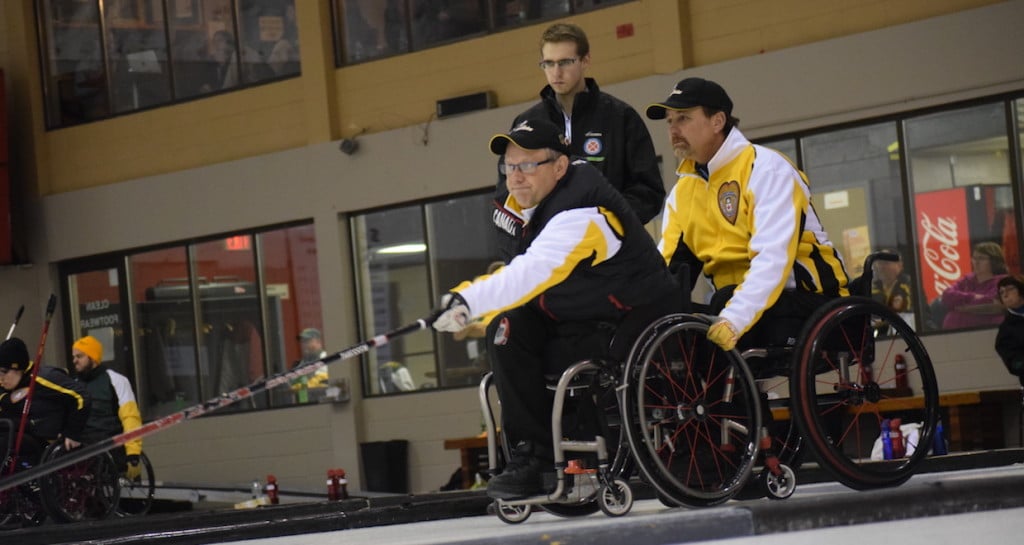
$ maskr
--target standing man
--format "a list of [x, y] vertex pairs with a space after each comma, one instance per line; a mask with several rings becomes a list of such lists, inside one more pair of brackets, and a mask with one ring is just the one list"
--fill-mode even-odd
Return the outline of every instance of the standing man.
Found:
[[[329, 378], [326, 366], [319, 368], [313, 375], [305, 375], [291, 382], [291, 388], [295, 394], [295, 402], [302, 404], [319, 399], [327, 386]], [[300, 343], [301, 358], [297, 365], [307, 364], [324, 358], [328, 355], [324, 348], [321, 330], [314, 328], [304, 328], [297, 337]], [[314, 389], [315, 394], [311, 400], [310, 389]]]
[[[596, 80], [584, 77], [591, 61], [589, 41], [584, 31], [577, 25], [557, 22], [543, 33], [540, 47], [541, 59], [539, 64], [549, 84], [540, 91], [541, 101], [518, 116], [511, 126], [516, 127], [526, 119], [547, 119], [562, 129], [568, 145], [568, 154], [585, 159], [599, 170], [613, 187], [619, 191], [643, 224], [655, 217], [663, 205], [665, 191], [651, 137], [640, 115], [626, 103], [600, 90]], [[500, 230], [516, 238], [520, 225], [510, 212], [500, 206], [508, 195], [504, 175], [500, 175], [496, 191], [497, 210], [493, 219]], [[512, 255], [501, 255], [507, 261]]]
[[709, 311], [719, 316], [708, 332], [708, 338], [726, 350], [734, 349], [741, 338], [744, 346], [763, 346], [789, 343], [811, 312], [830, 298], [847, 295], [848, 278], [839, 252], [833, 247], [814, 210], [807, 180], [782, 153], [750, 143], [738, 129], [739, 120], [732, 115], [733, 103], [720, 84], [700, 78], [688, 78], [678, 82], [666, 101], [648, 106], [646, 114], [651, 120], [667, 119], [669, 135], [675, 156], [681, 161], [677, 169], [678, 180], [666, 200], [659, 249], [673, 273], [685, 263], [694, 273], [690, 283], [695, 283], [700, 270], [716, 289]]
[[[84, 441], [97, 442], [139, 428], [142, 424], [142, 420], [131, 384], [127, 377], [103, 365], [103, 344], [93, 336], [86, 336], [77, 340], [72, 346], [72, 361], [77, 381], [84, 384], [92, 401], [92, 407], [83, 432]], [[127, 442], [123, 447], [110, 451], [117, 465], [126, 468], [126, 476], [133, 481], [141, 476], [140, 456], [142, 452], [142, 438]]]
[[489, 481], [487, 490], [490, 497], [506, 499], [531, 495], [543, 491], [543, 473], [554, 472], [551, 420], [552, 400], [546, 388], [544, 374], [564, 371], [573, 362], [607, 355], [612, 334], [629, 310], [642, 306], [671, 305], [679, 292], [648, 233], [620, 194], [585, 160], [570, 161], [561, 128], [542, 118], [524, 120], [508, 133], [494, 136], [489, 143], [492, 152], [503, 157], [500, 168], [507, 176], [508, 198], [501, 204], [523, 224], [523, 236], [516, 241], [515, 256], [506, 266], [453, 288], [440, 302], [446, 310], [432, 325], [439, 331], [460, 332], [476, 317], [498, 312], [488, 327], [489, 351], [495, 384], [502, 406], [505, 437], [514, 448], [503, 472]]

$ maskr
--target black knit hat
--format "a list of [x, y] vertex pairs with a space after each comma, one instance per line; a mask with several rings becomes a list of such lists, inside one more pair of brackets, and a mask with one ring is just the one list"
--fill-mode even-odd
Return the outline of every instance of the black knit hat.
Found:
[[13, 337], [0, 344], [0, 369], [9, 370], [19, 370], [24, 371], [30, 368], [29, 354], [25, 343], [17, 337]]

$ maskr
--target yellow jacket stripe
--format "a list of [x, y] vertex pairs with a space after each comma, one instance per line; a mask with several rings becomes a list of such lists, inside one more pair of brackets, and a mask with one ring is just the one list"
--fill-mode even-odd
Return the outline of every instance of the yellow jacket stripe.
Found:
[[37, 376], [36, 379], [37, 384], [51, 389], [66, 395], [73, 397], [76, 401], [76, 407], [78, 411], [83, 409], [85, 400], [82, 396], [73, 390], [65, 388], [57, 384], [52, 382], [41, 376]]
[[469, 283], [464, 283], [454, 289], [464, 298], [474, 318], [523, 305], [566, 279], [580, 263], [592, 257], [594, 266], [616, 255], [622, 244], [618, 233], [623, 229], [619, 219], [608, 210], [598, 207], [566, 210], [555, 215], [533, 241], [526, 252], [512, 259], [510, 263], [493, 274], [480, 277]]
[[[118, 400], [118, 416], [124, 431], [127, 432], [141, 427], [142, 423], [141, 415], [129, 381], [125, 376], [108, 368], [107, 372]], [[125, 443], [126, 455], [140, 455], [142, 451], [142, 438]]]

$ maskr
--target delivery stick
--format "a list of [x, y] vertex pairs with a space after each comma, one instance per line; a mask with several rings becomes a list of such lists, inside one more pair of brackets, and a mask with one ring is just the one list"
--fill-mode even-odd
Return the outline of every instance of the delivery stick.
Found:
[[17, 465], [17, 461], [26, 427], [26, 425], [30, 417], [30, 410], [33, 394], [36, 384], [36, 378], [42, 363], [42, 358], [50, 322], [55, 310], [56, 302], [56, 296], [51, 294], [47, 305], [44, 323], [42, 329], [36, 357], [32, 366], [28, 389], [24, 401], [21, 420], [20, 420], [16, 436], [14, 448], [12, 452], [12, 459], [9, 469], [9, 473], [13, 473]]
[[254, 382], [249, 385], [220, 395], [205, 402], [182, 410], [145, 424], [138, 428], [89, 445], [84, 445], [66, 453], [62, 456], [34, 467], [0, 479], [0, 491], [22, 484], [129, 442], [209, 413], [267, 390], [311, 374], [335, 361], [348, 359], [366, 353], [372, 348], [385, 345], [393, 338], [424, 329], [429, 328], [440, 313], [438, 312], [416, 321], [315, 361], [302, 363], [291, 369]]
[[5, 339], [5, 340], [9, 340], [12, 336], [17, 324], [21, 317], [23, 313], [24, 309], [24, 305], [21, 305], [9, 330]]

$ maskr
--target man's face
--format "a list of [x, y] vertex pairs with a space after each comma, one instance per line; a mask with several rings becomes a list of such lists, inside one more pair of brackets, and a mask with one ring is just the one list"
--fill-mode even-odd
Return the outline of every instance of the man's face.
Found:
[[879, 280], [886, 281], [891, 281], [898, 278], [903, 268], [902, 261], [896, 261], [894, 262], [881, 260], [874, 262], [874, 274]]
[[1000, 287], [998, 292], [1000, 300], [1005, 307], [1012, 309], [1018, 308], [1024, 305], [1024, 295], [1021, 294], [1019, 288], [1014, 285], [1007, 285]]
[[72, 349], [72, 356], [74, 369], [78, 373], [83, 373], [92, 369], [95, 365], [89, 357], [84, 353], [77, 349]]
[[0, 387], [6, 390], [11, 391], [17, 387], [23, 376], [23, 371], [8, 369], [10, 370], [0, 369]]
[[[522, 208], [532, 208], [541, 202], [554, 188], [558, 181], [564, 174], [567, 168], [568, 160], [563, 154], [556, 159], [536, 166], [536, 170], [526, 175], [518, 168], [508, 171], [506, 178], [507, 188], [510, 194]], [[549, 159], [549, 152], [545, 150], [525, 150], [511, 143], [507, 147], [504, 160], [507, 169], [525, 163], [540, 163]]]
[[575, 42], [546, 42], [541, 49], [542, 57], [541, 62], [551, 66], [543, 68], [547, 81], [557, 95], [565, 95], [572, 94], [582, 91], [585, 87], [585, 70], [589, 66], [590, 58], [589, 54], [581, 59], [578, 55]]
[[711, 118], [705, 115], [703, 108], [698, 107], [681, 110], [666, 110], [666, 118], [670, 140], [674, 154], [680, 161], [691, 159], [700, 164], [706, 164], [716, 153], [724, 139], [721, 134], [725, 120], [725, 114], [717, 111]]
[[323, 349], [322, 339], [315, 337], [302, 339], [301, 344], [301, 350], [304, 359], [318, 359]]

